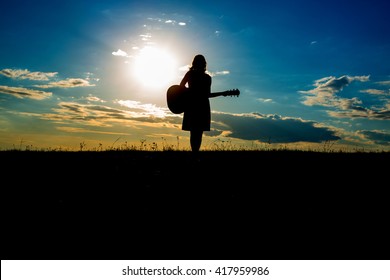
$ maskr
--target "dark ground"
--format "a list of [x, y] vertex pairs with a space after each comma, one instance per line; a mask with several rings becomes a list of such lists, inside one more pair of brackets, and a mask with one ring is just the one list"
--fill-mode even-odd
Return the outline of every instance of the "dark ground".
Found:
[[140, 151], [96, 152], [33, 152], [4, 151], [0, 153], [2, 165], [2, 259], [378, 259], [389, 258], [389, 246], [387, 225], [389, 220], [389, 153], [331, 153], [274, 151], [270, 152], [201, 152], [200, 161], [194, 160], [190, 152], [144, 152]]

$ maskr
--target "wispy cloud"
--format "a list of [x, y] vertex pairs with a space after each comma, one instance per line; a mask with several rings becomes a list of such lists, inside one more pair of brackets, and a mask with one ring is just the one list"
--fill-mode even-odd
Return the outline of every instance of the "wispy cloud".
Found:
[[58, 130], [70, 133], [86, 133], [99, 134], [118, 135], [127, 135], [126, 133], [114, 132], [98, 130], [86, 129], [87, 128], [74, 127], [62, 126], [58, 126], [57, 128]]
[[148, 33], [144, 34], [140, 34], [139, 37], [140, 37], [142, 41], [150, 41], [152, 37], [151, 33]]
[[310, 106], [316, 105], [328, 107], [342, 107], [347, 103], [354, 104], [360, 102], [356, 99], [344, 102], [349, 99], [337, 97], [336, 93], [340, 92], [343, 88], [355, 81], [365, 82], [369, 80], [369, 76], [348, 76], [347, 75], [337, 78], [332, 76], [323, 78], [316, 80], [314, 84], [315, 88], [311, 90], [305, 91], [298, 91], [301, 93], [306, 95], [304, 98], [303, 104]]
[[367, 90], [362, 90], [359, 92], [371, 94], [374, 95], [390, 95], [390, 90], [386, 90], [372, 89], [365, 89]]
[[[390, 112], [386, 104], [383, 106], [372, 106], [370, 107], [364, 106], [363, 101], [357, 97], [347, 98], [341, 97], [338, 93], [354, 81], [365, 82], [369, 81], [369, 76], [346, 76], [348, 75], [337, 78], [335, 77], [327, 77], [317, 80], [314, 84], [315, 88], [307, 91], [299, 91], [300, 93], [305, 94], [303, 104], [310, 106], [321, 106], [335, 109], [326, 111], [330, 116], [340, 118], [363, 118], [383, 120], [386, 119], [390, 119]], [[361, 92], [378, 95], [387, 95], [386, 91], [371, 89], [361, 90]], [[384, 98], [381, 102], [388, 102]]]
[[190, 65], [185, 65], [178, 68], [180, 69], [178, 70], [183, 71], [188, 71], [190, 67]]
[[[123, 125], [129, 125], [136, 122], [140, 125], [144, 122], [144, 125], [164, 122], [164, 117], [166, 118], [167, 109], [159, 108], [151, 104], [141, 104], [137, 102], [126, 101], [122, 101], [117, 103], [132, 109], [130, 110], [123, 110], [108, 106], [89, 104], [85, 104], [74, 102], [60, 102], [57, 108], [53, 109], [54, 113], [48, 113], [40, 114], [39, 118], [53, 121], [57, 123], [68, 124], [79, 124], [100, 127], [110, 127], [114, 123], [119, 123]], [[179, 119], [176, 117], [171, 120]], [[165, 110], [165, 114], [161, 113]]]
[[390, 81], [380, 81], [375, 83], [377, 83], [377, 84], [381, 85], [390, 86]]
[[213, 77], [216, 76], [229, 75], [230, 73], [230, 71], [226, 70], [221, 71], [211, 72], [207, 71], [208, 74]]
[[84, 98], [87, 100], [93, 102], [99, 102], [103, 103], [107, 101], [101, 99], [101, 98], [94, 96], [90, 95]]
[[144, 115], [148, 115], [158, 117], [164, 117], [166, 114], [166, 109], [164, 109], [153, 104], [142, 104], [141, 102], [130, 100], [118, 100], [117, 103], [128, 108], [141, 112], [143, 112]]
[[17, 79], [23, 79], [41, 81], [46, 81], [55, 76], [59, 73], [57, 72], [32, 72], [26, 69], [2, 69], [1, 71], [0, 69], [0, 74], [10, 78]]
[[258, 98], [257, 100], [264, 103], [273, 103], [273, 100], [269, 98]]
[[20, 87], [16, 87], [0, 86], [0, 93], [11, 95], [17, 98], [21, 99], [28, 98], [38, 100], [49, 98], [52, 94], [51, 92], [47, 92], [38, 90], [31, 89]]
[[[178, 19], [174, 19], [171, 15], [169, 18], [161, 17], [148, 17], [147, 20], [151, 22], [162, 23], [173, 25], [186, 26], [188, 21], [189, 21], [189, 18], [183, 20]], [[176, 13], [174, 17], [178, 17], [179, 15], [177, 14]], [[180, 16], [184, 18], [186, 16]]]
[[362, 110], [339, 111], [327, 111], [328, 114], [333, 117], [340, 118], [352, 118], [350, 119], [357, 118], [363, 118], [381, 120], [390, 120], [390, 111], [389, 109], [385, 110], [375, 110], [364, 108], [360, 109]]
[[180, 21], [179, 22], [175, 20], [169, 19], [164, 21], [166, 22], [164, 23], [169, 24], [183, 26], [187, 25], [186, 24], [186, 22]]
[[120, 49], [119, 49], [116, 51], [112, 52], [112, 55], [117, 56], [125, 57], [129, 57], [129, 55], [127, 54], [128, 53]]
[[86, 87], [95, 86], [95, 84], [91, 84], [90, 81], [84, 79], [78, 78], [69, 78], [64, 80], [53, 82], [51, 82], [45, 85], [34, 85], [34, 87], [43, 88], [67, 88], [82, 87]]
[[390, 145], [390, 133], [385, 131], [375, 130], [370, 130], [372, 131], [366, 130], [362, 130], [357, 132], [358, 134], [362, 135], [362, 137], [375, 143], [375, 144], [384, 145]]

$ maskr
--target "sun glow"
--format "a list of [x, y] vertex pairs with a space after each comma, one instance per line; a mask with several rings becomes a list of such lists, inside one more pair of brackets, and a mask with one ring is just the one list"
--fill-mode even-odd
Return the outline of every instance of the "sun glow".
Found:
[[137, 80], [143, 85], [149, 87], [157, 88], [161, 88], [166, 87], [172, 83], [175, 77], [175, 72], [177, 69], [177, 63], [173, 56], [167, 52], [163, 50], [148, 46], [140, 50], [140, 52], [135, 58], [134, 70], [134, 74]]

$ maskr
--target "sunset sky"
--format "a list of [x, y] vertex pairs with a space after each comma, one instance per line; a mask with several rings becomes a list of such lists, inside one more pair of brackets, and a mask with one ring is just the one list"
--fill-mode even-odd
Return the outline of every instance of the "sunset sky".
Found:
[[21, 148], [47, 148], [80, 149], [81, 144], [86, 149], [101, 149], [143, 145], [160, 148], [173, 146], [185, 149], [189, 143], [189, 133], [181, 130], [182, 114], [171, 114], [166, 105], [166, 90], [170, 85], [179, 83], [197, 53], [206, 56], [208, 72], [212, 75], [212, 92], [240, 89], [240, 97], [219, 97], [210, 99], [212, 111], [212, 130], [204, 135], [202, 150], [220, 147], [281, 147], [322, 149], [328, 145], [347, 149], [390, 150], [390, 1], [311, 1], [307, 0], [245, 1], [158, 1], [104, 0], [28, 1], [3, 1], [0, 12], [0, 149]]

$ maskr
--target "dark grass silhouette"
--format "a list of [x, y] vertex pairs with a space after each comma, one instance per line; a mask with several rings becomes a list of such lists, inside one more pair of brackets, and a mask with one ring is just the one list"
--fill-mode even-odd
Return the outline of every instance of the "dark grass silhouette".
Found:
[[386, 179], [390, 153], [331, 153], [288, 151], [200, 151], [200, 160], [194, 159], [189, 151], [126, 151], [78, 152], [2, 151], [2, 205], [4, 237], [2, 259], [166, 259], [329, 259], [365, 259], [378, 258], [378, 248], [388, 248], [388, 241], [383, 241], [388, 210]]

